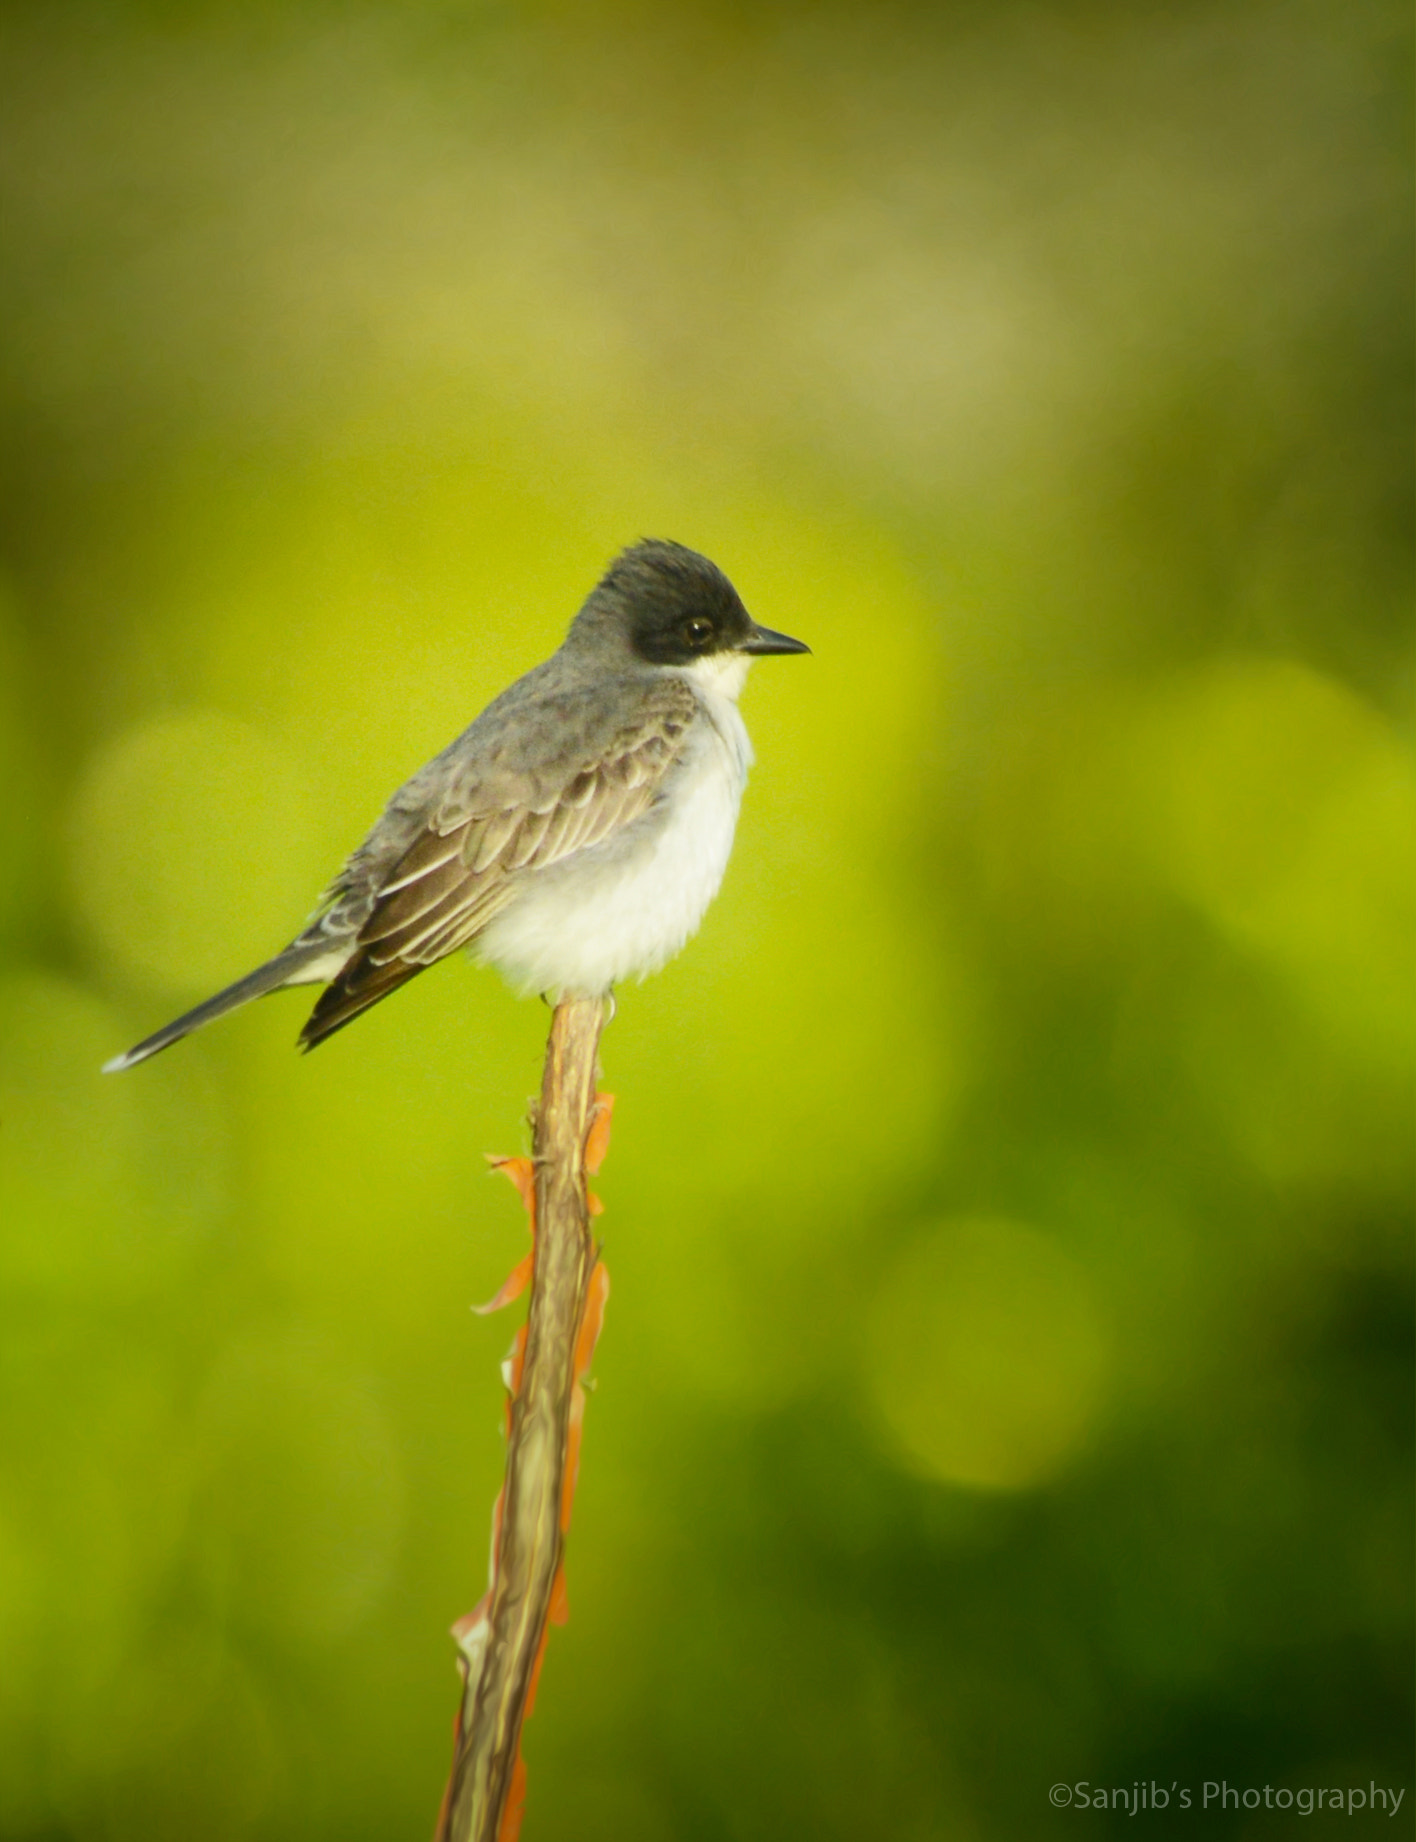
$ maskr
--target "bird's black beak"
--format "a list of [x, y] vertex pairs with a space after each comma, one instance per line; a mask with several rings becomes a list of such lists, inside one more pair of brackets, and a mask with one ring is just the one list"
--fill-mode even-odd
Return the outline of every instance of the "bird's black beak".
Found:
[[736, 649], [749, 655], [790, 654], [810, 653], [811, 648], [803, 642], [780, 633], [754, 624], [747, 638]]

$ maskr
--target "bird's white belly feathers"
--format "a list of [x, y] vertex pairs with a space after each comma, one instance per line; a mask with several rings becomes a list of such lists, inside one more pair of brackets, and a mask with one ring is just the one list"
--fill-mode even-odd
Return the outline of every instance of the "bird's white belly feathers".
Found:
[[733, 699], [700, 682], [697, 687], [707, 718], [697, 723], [691, 749], [665, 786], [662, 799], [617, 836], [528, 878], [522, 891], [492, 921], [474, 945], [475, 957], [496, 967], [519, 991], [593, 996], [626, 979], [651, 974], [676, 954], [697, 928], [725, 873], [752, 750]]

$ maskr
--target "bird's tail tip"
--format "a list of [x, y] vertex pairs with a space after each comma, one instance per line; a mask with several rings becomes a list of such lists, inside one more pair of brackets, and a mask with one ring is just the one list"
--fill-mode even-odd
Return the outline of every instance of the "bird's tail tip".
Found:
[[252, 999], [290, 983], [307, 982], [313, 970], [318, 977], [326, 976], [319, 967], [328, 950], [319, 943], [296, 944], [141, 1042], [102, 1065], [103, 1074], [123, 1072], [159, 1053], [190, 1033]]
[[181, 1037], [162, 1032], [160, 1039], [150, 1039], [110, 1059], [101, 1066], [100, 1072], [105, 1075], [120, 1073], [145, 1061]]

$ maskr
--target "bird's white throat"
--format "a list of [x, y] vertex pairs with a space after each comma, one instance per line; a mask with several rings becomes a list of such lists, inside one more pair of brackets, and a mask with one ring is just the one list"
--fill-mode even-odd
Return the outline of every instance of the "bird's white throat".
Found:
[[700, 658], [682, 669], [688, 679], [707, 691], [735, 702], [741, 693], [752, 662], [751, 657], [743, 653], [729, 651]]

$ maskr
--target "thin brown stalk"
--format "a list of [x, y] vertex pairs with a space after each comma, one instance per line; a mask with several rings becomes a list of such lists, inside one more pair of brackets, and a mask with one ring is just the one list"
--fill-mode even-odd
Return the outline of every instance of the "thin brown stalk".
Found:
[[546, 1629], [563, 1542], [563, 1508], [577, 1345], [596, 1257], [586, 1190], [585, 1150], [596, 1107], [597, 1051], [605, 1013], [600, 1001], [575, 999], [558, 1004], [551, 1024], [540, 1101], [534, 1115], [535, 1255], [524, 1357], [510, 1412], [506, 1474], [489, 1601], [462, 1643], [465, 1680], [453, 1769], [438, 1827], [437, 1842], [496, 1842], [513, 1829], [520, 1733]]

